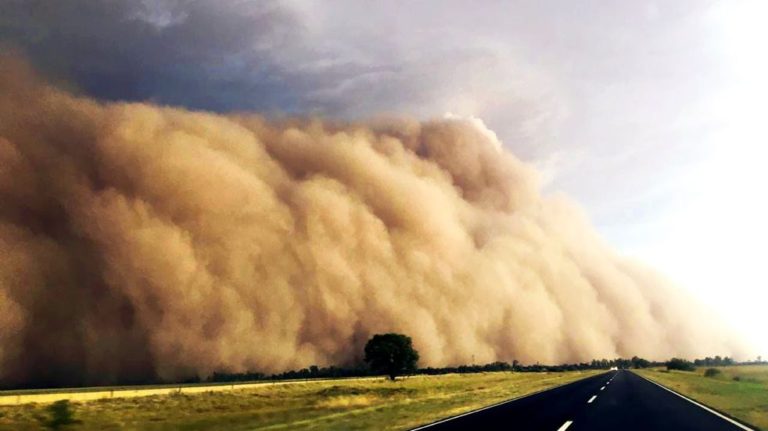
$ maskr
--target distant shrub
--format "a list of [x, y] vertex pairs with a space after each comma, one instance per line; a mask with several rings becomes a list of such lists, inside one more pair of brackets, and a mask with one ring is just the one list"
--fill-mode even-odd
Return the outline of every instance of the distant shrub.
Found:
[[50, 414], [50, 419], [45, 424], [49, 429], [57, 430], [64, 426], [81, 422], [74, 419], [74, 415], [72, 411], [68, 400], [61, 400], [55, 402], [48, 407], [48, 410]]
[[694, 371], [696, 369], [693, 363], [684, 359], [678, 358], [672, 358], [667, 362], [666, 366], [668, 370]]
[[707, 368], [704, 373], [704, 376], [707, 377], [715, 377], [721, 374], [721, 372], [719, 369], [713, 368]]
[[734, 376], [732, 379], [735, 381], [741, 381], [741, 377], [739, 376]]

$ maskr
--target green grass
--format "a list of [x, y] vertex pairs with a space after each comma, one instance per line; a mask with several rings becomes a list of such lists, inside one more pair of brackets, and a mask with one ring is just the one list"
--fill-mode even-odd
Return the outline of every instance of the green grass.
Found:
[[[392, 382], [385, 380], [336, 380], [314, 381], [220, 392], [153, 396], [68, 403], [75, 423], [58, 428], [70, 430], [172, 430], [306, 430], [402, 430], [515, 397], [594, 375], [598, 371], [554, 373], [515, 373], [505, 372], [413, 377]], [[50, 405], [29, 404], [17, 406], [0, 406], [0, 430], [42, 430], [52, 421]]]
[[695, 400], [750, 424], [764, 430], [768, 430], [768, 365], [750, 365], [745, 366], [715, 367], [722, 372], [714, 377], [704, 377], [707, 367], [700, 367], [695, 372], [673, 371], [668, 371], [660, 369], [644, 370], [637, 370], [638, 374], [655, 381]]

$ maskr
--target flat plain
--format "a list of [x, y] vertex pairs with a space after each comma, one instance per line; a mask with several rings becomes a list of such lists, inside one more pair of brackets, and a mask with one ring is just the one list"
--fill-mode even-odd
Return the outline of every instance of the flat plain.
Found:
[[603, 371], [532, 373], [500, 372], [430, 376], [418, 375], [391, 382], [383, 378], [374, 380], [328, 380], [297, 382], [283, 385], [268, 385], [236, 390], [190, 394], [154, 395], [145, 397], [104, 399], [84, 402], [70, 401], [68, 407], [73, 423], [68, 425], [55, 425], [57, 414], [50, 403], [33, 403], [15, 406], [0, 406], [0, 430], [39, 430], [51, 428], [78, 430], [253, 430], [304, 430], [308, 429], [331, 430], [404, 430], [440, 419], [587, 377]]

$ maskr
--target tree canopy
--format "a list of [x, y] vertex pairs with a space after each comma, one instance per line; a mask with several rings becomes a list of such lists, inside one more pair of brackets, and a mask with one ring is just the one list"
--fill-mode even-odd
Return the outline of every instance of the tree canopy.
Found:
[[386, 374], [392, 381], [399, 375], [416, 370], [419, 354], [413, 347], [411, 338], [403, 334], [391, 333], [384, 334], [376, 334], [368, 341], [365, 347], [365, 360], [373, 371]]

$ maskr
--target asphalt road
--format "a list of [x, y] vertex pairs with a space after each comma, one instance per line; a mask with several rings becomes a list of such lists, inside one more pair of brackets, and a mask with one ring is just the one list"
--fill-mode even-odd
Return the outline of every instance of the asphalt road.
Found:
[[750, 428], [731, 422], [629, 371], [621, 370], [609, 372], [462, 416], [419, 428], [429, 431], [466, 430], [490, 430], [583, 431], [616, 430], [628, 431], [639, 430], [712, 431], [749, 430]]

